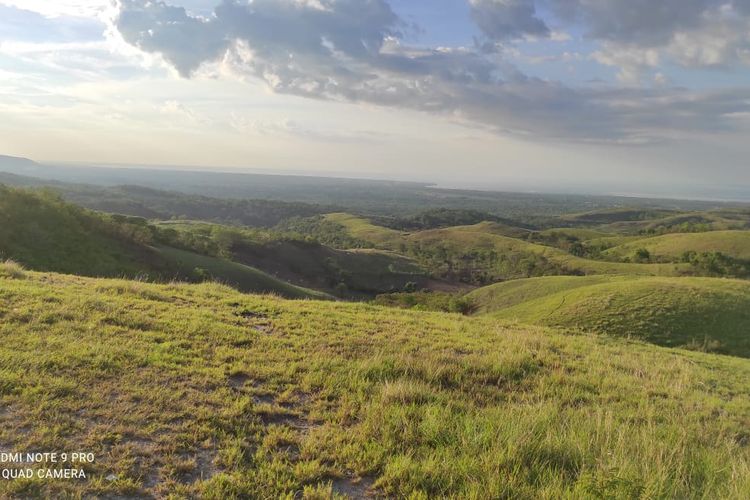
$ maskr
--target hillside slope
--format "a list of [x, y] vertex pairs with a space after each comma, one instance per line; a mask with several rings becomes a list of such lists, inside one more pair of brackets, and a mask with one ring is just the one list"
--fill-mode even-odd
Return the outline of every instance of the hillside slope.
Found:
[[503, 326], [492, 319], [383, 309], [365, 305], [299, 301], [244, 295], [218, 285], [160, 285], [32, 273], [1, 267], [0, 288], [0, 447], [4, 450], [85, 450], [95, 454], [96, 463], [84, 466], [87, 481], [0, 481], [0, 496], [29, 497], [47, 496], [255, 498], [353, 496], [487, 498], [578, 498], [587, 497], [746, 498], [750, 490], [750, 450], [748, 446], [750, 361], [658, 347], [597, 336], [559, 334], [551, 330]]
[[144, 243], [151, 236], [144, 224], [118, 222], [109, 217], [98, 215], [63, 202], [55, 195], [8, 188], [0, 185], [0, 259], [11, 258], [37, 270], [96, 276], [133, 276], [150, 273], [169, 275], [174, 271], [167, 262]]
[[619, 274], [654, 276], [675, 276], [691, 272], [691, 266], [683, 264], [650, 264], [610, 262], [577, 257], [557, 248], [528, 242], [523, 240], [498, 234], [494, 223], [482, 223], [474, 225], [405, 233], [374, 225], [362, 218], [347, 214], [327, 214], [327, 220], [340, 225], [356, 239], [365, 241], [380, 248], [416, 254], [425, 266], [434, 269], [439, 265], [448, 262], [451, 269], [463, 266], [472, 266], [466, 273], [474, 276], [479, 274], [484, 282], [548, 274]]
[[750, 282], [744, 281], [706, 278], [620, 277], [593, 276], [589, 277], [547, 277], [507, 282], [476, 290], [467, 296], [478, 304], [480, 313], [488, 313], [497, 318], [518, 320], [523, 323], [582, 329], [586, 331], [637, 338], [668, 347], [688, 347], [750, 358]]
[[750, 260], [750, 231], [712, 231], [697, 233], [676, 233], [635, 240], [615, 247], [605, 251], [605, 255], [624, 257], [631, 257], [639, 249], [645, 249], [655, 258], [679, 259], [686, 252], [720, 252], [730, 257], [745, 260]]
[[0, 185], [0, 260], [13, 259], [32, 269], [98, 277], [135, 277], [159, 281], [175, 279], [194, 281], [212, 279], [235, 286], [241, 291], [277, 293], [290, 298], [327, 298], [326, 294], [291, 285], [250, 267], [224, 260], [175, 249], [160, 245], [152, 227], [143, 219], [112, 216], [92, 212], [64, 202], [56, 195], [9, 188]]

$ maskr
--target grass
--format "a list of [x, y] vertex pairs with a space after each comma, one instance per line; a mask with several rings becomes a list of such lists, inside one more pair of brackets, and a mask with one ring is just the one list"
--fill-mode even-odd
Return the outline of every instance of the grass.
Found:
[[575, 238], [582, 241], [613, 237], [613, 233], [609, 233], [592, 229], [584, 228], [551, 228], [539, 232], [540, 235], [544, 237], [551, 237], [560, 235]]
[[207, 273], [206, 277], [233, 287], [240, 291], [248, 293], [275, 293], [287, 298], [304, 298], [333, 299], [328, 294], [310, 289], [296, 286], [275, 278], [255, 268], [221, 258], [211, 257], [168, 247], [157, 247], [156, 249], [160, 255], [173, 264], [179, 273], [185, 275], [192, 275], [197, 268]]
[[343, 213], [333, 213], [325, 215], [325, 220], [345, 227], [353, 238], [364, 241], [374, 245], [378, 248], [385, 249], [392, 249], [398, 246], [404, 239], [407, 234], [399, 231], [375, 225], [363, 218], [354, 215]]
[[19, 264], [14, 261], [10, 260], [5, 261], [0, 263], [0, 278], [19, 279], [26, 279], [26, 274], [25, 269]]
[[356, 238], [366, 241], [378, 247], [398, 251], [416, 245], [422, 248], [434, 248], [441, 247], [456, 255], [470, 254], [477, 251], [495, 252], [500, 255], [531, 255], [542, 257], [561, 270], [558, 274], [623, 274], [653, 276], [676, 276], [690, 272], [690, 266], [683, 264], [643, 264], [600, 261], [578, 257], [556, 248], [527, 242], [516, 238], [495, 234], [492, 223], [482, 223], [475, 225], [423, 231], [412, 233], [403, 233], [374, 225], [361, 218], [346, 214], [329, 214], [327, 219], [342, 225]]
[[164, 262], [148, 247], [139, 241], [143, 228], [117, 223], [109, 217], [91, 212], [65, 203], [52, 195], [8, 188], [0, 185], [0, 259], [10, 258], [31, 269], [94, 276], [123, 276], [134, 277], [144, 273], [169, 274], [169, 264]]
[[720, 252], [735, 259], [750, 260], [750, 231], [713, 231], [698, 233], [677, 233], [636, 240], [610, 249], [604, 252], [607, 255], [622, 257], [632, 257], [638, 249], [642, 248], [648, 250], [652, 257], [672, 259], [678, 259], [686, 252], [691, 251], [699, 253], [706, 252]]
[[230, 498], [324, 498], [337, 494], [414, 498], [747, 498], [750, 494], [750, 360], [668, 349], [616, 338], [515, 326], [490, 318], [394, 310], [359, 304], [285, 300], [274, 297], [245, 295], [217, 284], [163, 285], [26, 272], [26, 280], [0, 278], [0, 443], [3, 450], [84, 450], [97, 454], [86, 481], [0, 481], [0, 497], [131, 496]]
[[637, 338], [665, 346], [700, 349], [750, 358], [750, 281], [705, 278], [623, 277], [595, 276], [591, 277], [547, 277], [503, 283], [476, 290], [467, 297], [480, 307], [478, 312], [531, 324], [580, 329], [591, 332]]
[[[153, 228], [143, 219], [121, 217], [92, 212], [64, 202], [57, 197], [48, 193], [11, 189], [0, 185], [0, 258], [8, 257], [30, 269], [99, 277], [125, 277], [161, 281], [176, 279], [194, 281], [213, 279], [232, 285], [245, 292], [274, 293], [290, 298], [333, 298], [325, 293], [293, 285], [246, 265], [160, 245], [153, 235]], [[18, 266], [6, 263], [0, 273], [6, 274], [23, 272]]]

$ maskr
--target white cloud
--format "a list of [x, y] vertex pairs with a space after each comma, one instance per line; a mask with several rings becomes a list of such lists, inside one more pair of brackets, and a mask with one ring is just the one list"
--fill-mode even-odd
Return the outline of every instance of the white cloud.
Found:
[[[716, 131], [731, 126], [726, 113], [747, 111], [750, 88], [721, 93], [694, 92], [683, 89], [640, 90], [623, 88], [572, 87], [527, 76], [502, 59], [502, 52], [465, 48], [413, 48], [400, 43], [399, 28], [402, 24], [385, 0], [322, 0], [314, 5], [296, 0], [254, 0], [250, 5], [229, 1], [222, 3], [211, 18], [195, 17], [182, 8], [170, 6], [163, 2], [123, 0], [116, 26], [125, 40], [147, 52], [160, 54], [184, 76], [191, 76], [202, 64], [223, 61], [239, 73], [263, 80], [274, 92], [318, 99], [358, 102], [437, 113], [503, 133], [523, 136], [626, 143], [663, 140], [683, 131]], [[619, 67], [621, 81], [636, 82], [644, 68], [658, 70], [663, 51], [634, 44], [622, 45], [635, 34], [626, 29], [631, 23], [624, 2], [608, 0], [586, 11], [591, 14], [617, 13], [624, 16], [624, 24], [615, 34], [618, 39], [605, 42], [593, 56], [599, 63]], [[537, 24], [533, 0], [472, 1], [473, 8], [492, 10], [500, 27], [495, 38], [547, 32], [547, 28]], [[690, 25], [695, 16], [677, 14], [677, 20], [669, 18], [670, 25], [681, 27]], [[593, 33], [608, 23], [598, 17], [589, 21]], [[581, 4], [566, 3], [572, 10], [585, 7]], [[508, 23], [519, 24], [513, 29], [504, 27]], [[646, 6], [639, 0], [637, 8]]]
[[4, 5], [38, 13], [50, 18], [54, 18], [63, 16], [76, 17], [90, 17], [95, 18], [103, 15], [114, 7], [114, 1], [110, 0], [0, 0], [0, 5]]

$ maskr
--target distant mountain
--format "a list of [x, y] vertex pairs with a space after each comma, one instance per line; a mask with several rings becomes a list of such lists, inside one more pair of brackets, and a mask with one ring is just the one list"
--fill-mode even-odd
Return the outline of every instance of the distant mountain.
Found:
[[42, 166], [32, 160], [26, 158], [10, 156], [0, 155], [0, 169], [7, 168], [37, 168]]

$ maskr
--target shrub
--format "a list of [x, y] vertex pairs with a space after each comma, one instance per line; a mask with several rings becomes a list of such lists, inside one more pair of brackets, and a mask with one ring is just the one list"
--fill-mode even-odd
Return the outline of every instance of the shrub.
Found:
[[14, 261], [10, 260], [5, 260], [4, 262], [0, 262], [0, 277], [14, 279], [26, 279], [26, 274], [25, 269], [21, 265]]

